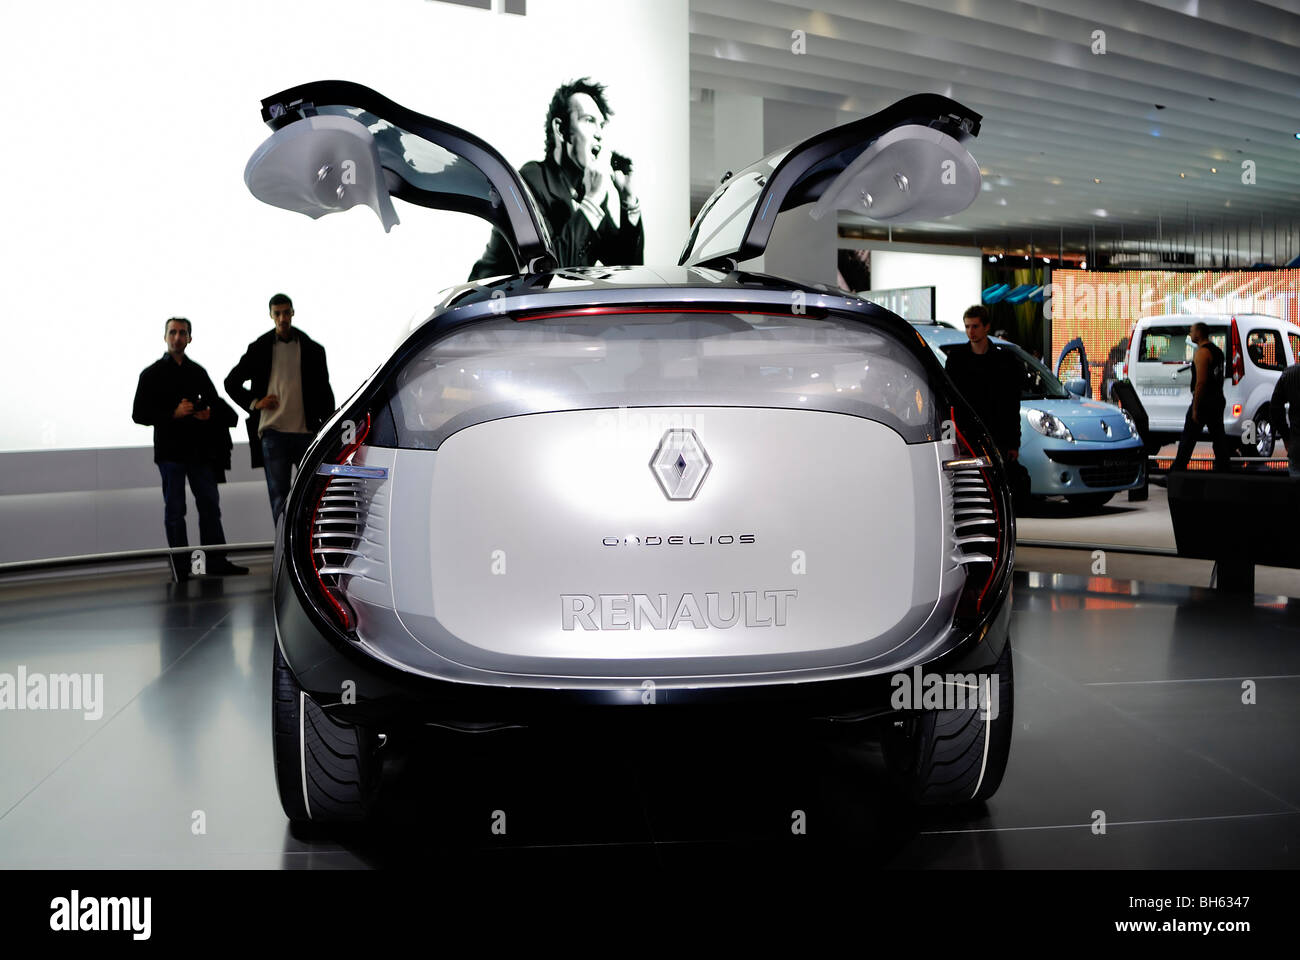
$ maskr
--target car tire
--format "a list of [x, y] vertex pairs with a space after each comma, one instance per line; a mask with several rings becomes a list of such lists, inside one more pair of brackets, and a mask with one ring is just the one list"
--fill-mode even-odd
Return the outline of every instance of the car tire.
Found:
[[273, 691], [273, 750], [276, 781], [283, 810], [298, 833], [310, 833], [315, 826], [365, 822], [373, 812], [383, 762], [378, 753], [378, 739], [368, 727], [340, 722], [328, 716], [314, 700], [302, 690], [280, 651], [278, 644], [274, 644]]
[[1099, 509], [1108, 503], [1113, 498], [1114, 492], [1106, 493], [1077, 494], [1067, 495], [1066, 499], [1073, 506], [1092, 509]]
[[1270, 417], [1269, 407], [1266, 405], [1257, 412], [1254, 418], [1256, 428], [1257, 442], [1253, 444], [1240, 443], [1239, 447], [1240, 455], [1247, 457], [1272, 457], [1276, 449], [1276, 437]]
[[1009, 638], [995, 669], [998, 692], [997, 715], [988, 719], [979, 708], [925, 710], [917, 713], [887, 729], [882, 747], [887, 766], [895, 783], [907, 800], [922, 806], [946, 806], [979, 803], [992, 797], [1000, 785], [1008, 762], [1014, 719], [1014, 680], [1012, 672], [1011, 644]]

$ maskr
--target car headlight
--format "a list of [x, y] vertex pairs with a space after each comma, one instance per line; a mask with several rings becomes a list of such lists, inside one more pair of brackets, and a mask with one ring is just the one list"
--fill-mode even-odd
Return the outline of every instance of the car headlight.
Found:
[[1048, 437], [1067, 440], [1073, 442], [1074, 438], [1066, 425], [1052, 413], [1031, 408], [1027, 413], [1028, 422], [1038, 432]]
[[1129, 429], [1131, 437], [1136, 439], [1140, 439], [1140, 435], [1133, 419], [1127, 411], [1121, 410], [1122, 415]]

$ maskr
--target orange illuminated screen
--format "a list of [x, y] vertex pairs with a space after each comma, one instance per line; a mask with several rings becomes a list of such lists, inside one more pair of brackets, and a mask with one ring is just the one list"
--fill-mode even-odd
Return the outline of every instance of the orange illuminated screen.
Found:
[[[1075, 270], [1054, 270], [1051, 288], [1052, 367], [1063, 381], [1082, 376], [1082, 358], [1076, 348], [1062, 360], [1063, 349], [1077, 338], [1081, 340], [1089, 367], [1092, 397], [1102, 398], [1102, 381], [1115, 378], [1114, 365], [1125, 360], [1131, 328], [1138, 318], [1167, 314], [1261, 314], [1294, 321], [1300, 320], [1300, 268], [1263, 271], [1219, 271], [1215, 272], [1129, 271], [1103, 273]], [[1285, 367], [1285, 353], [1277, 337], [1249, 336], [1243, 331], [1245, 349], [1277, 370]], [[1294, 348], [1300, 339], [1288, 334]]]

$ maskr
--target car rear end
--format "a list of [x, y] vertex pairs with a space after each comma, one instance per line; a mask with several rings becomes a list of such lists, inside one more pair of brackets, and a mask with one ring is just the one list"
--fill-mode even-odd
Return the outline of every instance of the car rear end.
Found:
[[1171, 315], [1142, 319], [1135, 327], [1129, 350], [1128, 375], [1148, 416], [1151, 433], [1168, 435], [1180, 433], [1191, 398], [1190, 385], [1191, 379], [1190, 365], [1195, 348], [1188, 340], [1189, 325], [1198, 321], [1208, 323], [1212, 340], [1228, 355], [1228, 324], [1224, 318]]
[[429, 324], [337, 415], [308, 454], [287, 511], [276, 597], [281, 649], [307, 693], [337, 701], [339, 686], [352, 679], [357, 701], [337, 709], [373, 715], [396, 711], [424, 722], [514, 721], [543, 711], [589, 705], [794, 702], [803, 713], [888, 711], [888, 675], [918, 664], [970, 660], [988, 668], [1002, 651], [1014, 532], [999, 467], [986, 438], [961, 435], [939, 366], [907, 324], [860, 302], [812, 294], [798, 313], [787, 291], [749, 292], [742, 302], [712, 304], [664, 291], [624, 291], [618, 302], [566, 304], [539, 297], [481, 303]]

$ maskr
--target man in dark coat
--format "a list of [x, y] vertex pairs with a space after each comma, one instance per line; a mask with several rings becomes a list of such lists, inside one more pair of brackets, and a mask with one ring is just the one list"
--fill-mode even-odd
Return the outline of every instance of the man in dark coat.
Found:
[[963, 397], [986, 427], [1004, 460], [1017, 462], [1021, 433], [1020, 395], [1024, 374], [1023, 365], [1011, 351], [1003, 349], [989, 340], [989, 314], [986, 306], [976, 305], [967, 309], [963, 318], [969, 342], [955, 347], [947, 354], [946, 371]]
[[264, 466], [273, 518], [277, 524], [290, 488], [292, 470], [300, 461], [315, 434], [335, 410], [334, 396], [330, 386], [324, 348], [291, 324], [294, 313], [290, 297], [277, 293], [268, 304], [275, 328], [253, 341], [224, 381], [225, 390], [239, 408], [249, 411], [248, 429], [252, 467]]
[[[153, 427], [154, 459], [162, 476], [165, 533], [170, 547], [188, 547], [185, 486], [187, 478], [199, 513], [200, 540], [203, 545], [225, 544], [217, 484], [225, 479], [221, 461], [224, 448], [229, 448], [229, 429], [237, 424], [237, 417], [218, 395], [205, 369], [185, 355], [192, 338], [192, 324], [185, 318], [170, 318], [165, 325], [166, 354], [140, 373], [133, 405], [133, 422]], [[221, 552], [206, 564], [206, 574], [247, 574], [247, 568], [233, 564]], [[190, 567], [188, 556], [173, 554], [173, 567], [179, 580], [188, 579]]]
[[[634, 191], [629, 161], [624, 169], [611, 169], [610, 154], [603, 146], [603, 129], [611, 111], [603, 96], [604, 86], [585, 78], [560, 86], [553, 95], [546, 122], [546, 153], [544, 161], [527, 161], [519, 171], [542, 212], [560, 266], [631, 265], [644, 263], [644, 234], [639, 203]], [[482, 259], [472, 269], [469, 280], [517, 273], [518, 267], [504, 238], [494, 230]]]

